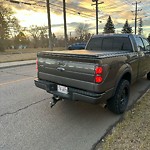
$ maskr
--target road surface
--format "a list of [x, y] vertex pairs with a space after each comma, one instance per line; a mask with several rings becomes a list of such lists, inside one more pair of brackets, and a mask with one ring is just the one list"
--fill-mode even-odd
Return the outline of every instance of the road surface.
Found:
[[[36, 75], [35, 70], [35, 65], [28, 65], [30, 66], [14, 67], [15, 68], [0, 69], [0, 150], [88, 150], [93, 149], [95, 145], [107, 131], [111, 127], [119, 120], [121, 116], [113, 114], [108, 110], [103, 108], [99, 105], [93, 105], [79, 102], [61, 101], [59, 102], [51, 109], [49, 105], [52, 96], [44, 91], [35, 87], [33, 80]], [[132, 87], [130, 101], [129, 105], [130, 105], [139, 98], [150, 85], [150, 81], [149, 81], [144, 78], [135, 83]]]

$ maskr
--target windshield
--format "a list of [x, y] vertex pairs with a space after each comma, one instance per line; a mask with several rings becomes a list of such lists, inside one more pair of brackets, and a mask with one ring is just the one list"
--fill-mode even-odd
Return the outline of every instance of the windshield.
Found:
[[88, 50], [92, 50], [107, 51], [121, 51], [119, 50], [126, 51], [132, 51], [132, 46], [130, 41], [129, 38], [125, 37], [95, 37], [97, 38], [92, 38], [89, 42], [86, 48]]

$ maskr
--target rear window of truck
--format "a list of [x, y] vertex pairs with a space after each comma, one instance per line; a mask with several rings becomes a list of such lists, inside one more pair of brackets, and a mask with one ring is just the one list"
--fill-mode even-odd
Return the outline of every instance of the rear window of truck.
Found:
[[132, 46], [130, 41], [129, 38], [125, 37], [95, 37], [97, 38], [92, 38], [89, 42], [86, 49], [88, 50], [92, 50], [107, 51], [121, 51], [119, 50], [126, 51], [132, 51]]

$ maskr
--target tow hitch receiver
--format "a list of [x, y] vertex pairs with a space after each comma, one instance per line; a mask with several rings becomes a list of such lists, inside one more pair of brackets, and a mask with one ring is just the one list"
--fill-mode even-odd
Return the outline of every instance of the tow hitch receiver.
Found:
[[63, 100], [59, 97], [55, 96], [52, 97], [52, 102], [50, 102], [50, 107], [52, 108], [58, 101]]

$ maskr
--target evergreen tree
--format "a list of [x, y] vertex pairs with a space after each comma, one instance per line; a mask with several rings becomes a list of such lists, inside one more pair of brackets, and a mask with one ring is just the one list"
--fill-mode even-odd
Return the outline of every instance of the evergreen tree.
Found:
[[147, 38], [150, 43], [150, 33], [148, 37], [149, 38]]
[[139, 23], [138, 34], [141, 35], [142, 35], [143, 31], [143, 23], [142, 18], [140, 18]]
[[127, 19], [123, 27], [122, 32], [123, 33], [132, 33], [132, 27], [130, 27], [129, 23], [128, 25], [128, 21]]
[[105, 25], [104, 29], [104, 33], [115, 33], [115, 28], [112, 20], [110, 16], [109, 16], [106, 24]]

